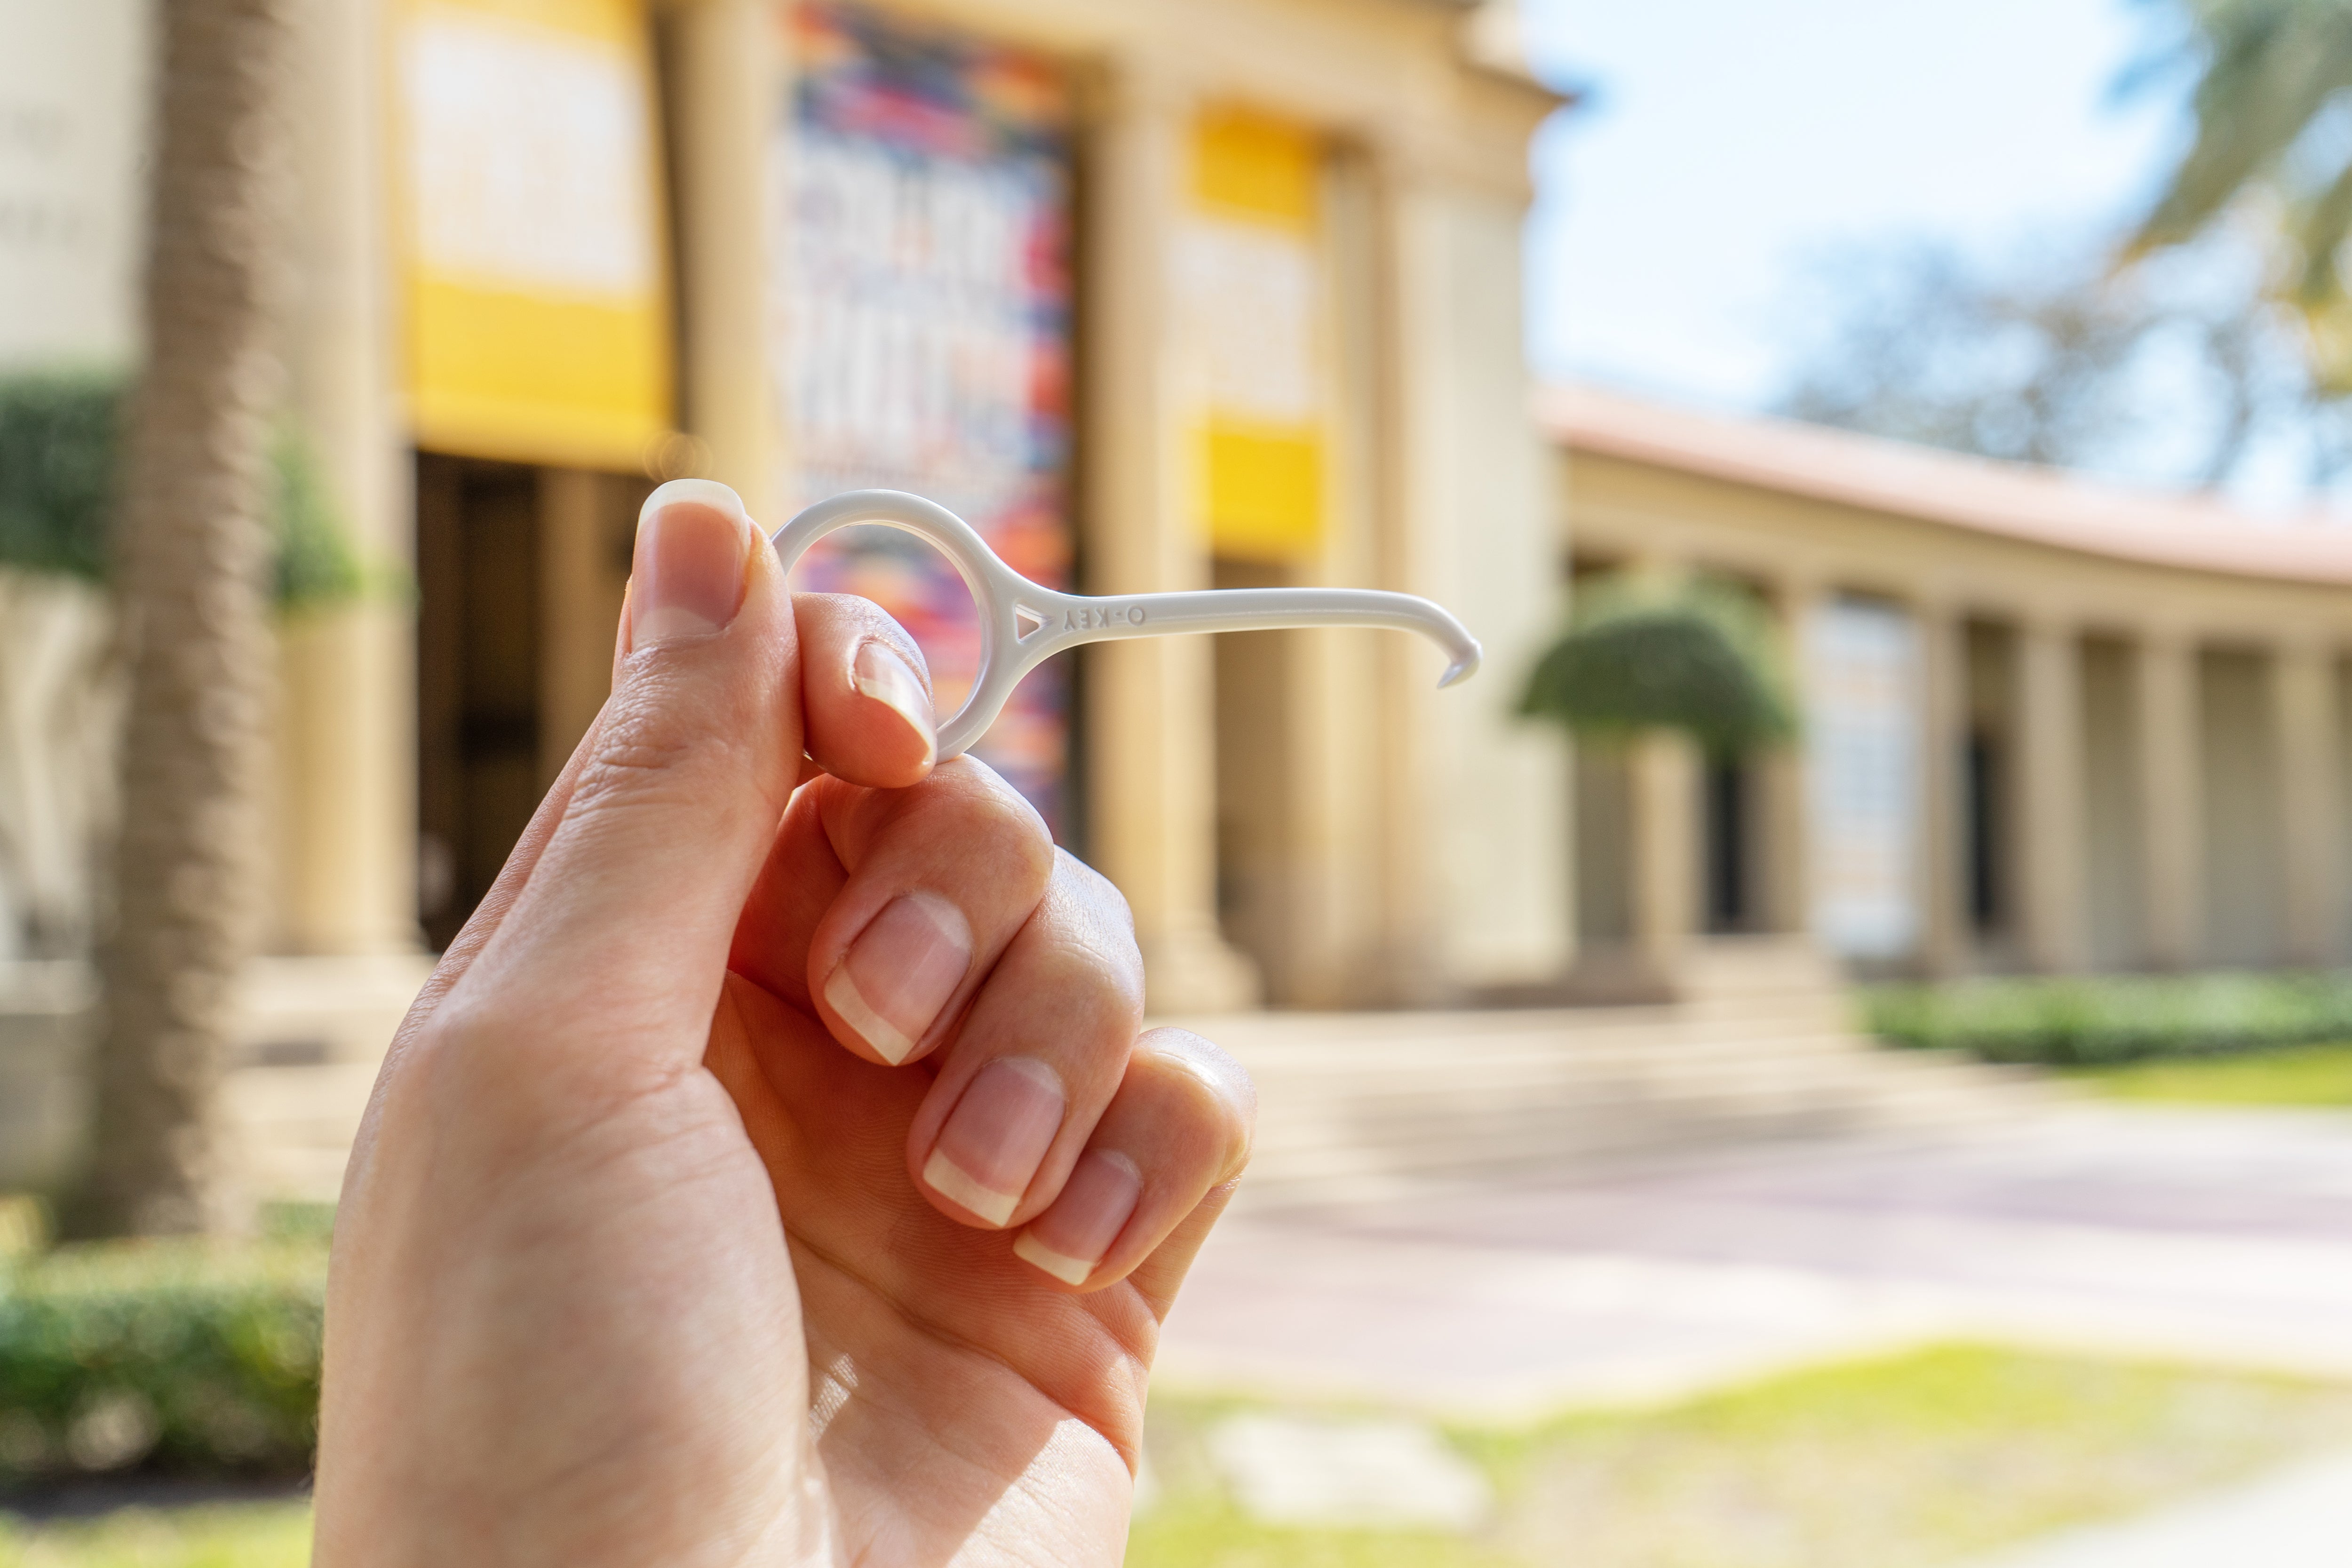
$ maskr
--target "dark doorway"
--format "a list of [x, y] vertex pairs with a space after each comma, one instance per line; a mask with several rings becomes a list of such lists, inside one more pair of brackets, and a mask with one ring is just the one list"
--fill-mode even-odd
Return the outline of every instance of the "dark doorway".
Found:
[[613, 642], [638, 506], [650, 485], [639, 478], [423, 454], [417, 459], [419, 919], [433, 947], [445, 947], [484, 897], [544, 793], [594, 717], [608, 687]]
[[1712, 933], [1730, 933], [1750, 929], [1753, 892], [1748, 867], [1752, 846], [1748, 817], [1751, 793], [1748, 769], [1741, 758], [1709, 756], [1705, 763], [1706, 927]]
[[424, 455], [417, 468], [420, 916], [433, 948], [446, 947], [488, 890], [539, 800], [538, 471], [527, 467]]
[[1996, 737], [1983, 729], [1972, 731], [1966, 741], [1965, 767], [1968, 888], [1971, 922], [1979, 933], [1996, 932], [2003, 924], [2005, 893], [2000, 850], [2003, 825], [2000, 806], [2003, 786], [2000, 747]]

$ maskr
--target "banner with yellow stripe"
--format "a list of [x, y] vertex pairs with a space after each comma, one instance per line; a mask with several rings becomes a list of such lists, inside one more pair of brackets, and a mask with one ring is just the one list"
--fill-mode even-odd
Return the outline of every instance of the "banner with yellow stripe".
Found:
[[672, 425], [674, 375], [656, 92], [646, 0], [404, 0], [397, 14], [395, 184], [403, 283], [405, 390], [416, 444], [436, 451], [518, 461], [635, 469]]
[[1312, 559], [1321, 548], [1325, 500], [1324, 289], [1319, 258], [1321, 148], [1311, 132], [1251, 110], [1215, 108], [1198, 117], [1192, 142], [1190, 210], [1182, 227], [1180, 290], [1193, 412], [1194, 491], [1211, 547], [1218, 555], [1267, 563]]

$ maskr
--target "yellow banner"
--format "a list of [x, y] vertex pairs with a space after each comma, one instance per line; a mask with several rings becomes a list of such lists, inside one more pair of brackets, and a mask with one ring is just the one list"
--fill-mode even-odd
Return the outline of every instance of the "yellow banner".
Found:
[[406, 388], [416, 444], [433, 450], [518, 461], [636, 469], [673, 422], [673, 365], [658, 127], [646, 0], [404, 0], [399, 16], [397, 71], [399, 236], [404, 285]]
[[1181, 294], [1193, 366], [1195, 486], [1212, 550], [1232, 558], [1281, 562], [1308, 561], [1320, 551], [1325, 507], [1324, 287], [1319, 259], [1321, 149], [1313, 133], [1253, 111], [1220, 109], [1197, 121], [1192, 147], [1192, 213], [1184, 227]]

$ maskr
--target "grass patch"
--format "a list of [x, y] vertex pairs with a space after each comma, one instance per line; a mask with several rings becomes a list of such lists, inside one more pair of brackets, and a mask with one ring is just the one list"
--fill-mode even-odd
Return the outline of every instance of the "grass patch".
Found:
[[2074, 1070], [2068, 1076], [2104, 1094], [2126, 1100], [2205, 1104], [2352, 1109], [2352, 1043], [2339, 1042], [2227, 1058], [2147, 1061], [2120, 1067]]
[[1139, 1520], [1130, 1536], [1125, 1568], [1523, 1568], [1523, 1560], [1490, 1544], [1423, 1532], [1271, 1528], [1258, 1525], [1227, 1506], [1157, 1510]]
[[0, 1568], [302, 1568], [310, 1562], [310, 1529], [308, 1502], [291, 1500], [263, 1503], [214, 1504], [174, 1510], [131, 1508], [95, 1520], [27, 1524], [0, 1513]]
[[[1576, 1415], [1518, 1432], [1455, 1428], [1447, 1438], [1494, 1480], [1497, 1514], [1468, 1537], [1425, 1531], [1266, 1527], [1232, 1502], [1209, 1460], [1208, 1432], [1250, 1403], [1153, 1397], [1146, 1445], [1160, 1493], [1135, 1521], [1128, 1568], [1524, 1568], [1570, 1562], [1586, 1568], [1935, 1568], [2058, 1528], [2165, 1505], [2315, 1451], [2352, 1443], [2352, 1386], [2285, 1377], [1949, 1346], [1790, 1374], [1659, 1410]], [[27, 1523], [0, 1512], [0, 1568], [289, 1568], [308, 1561], [309, 1505], [294, 1500], [122, 1511], [98, 1521]]]
[[1268, 1529], [1234, 1508], [1206, 1459], [1205, 1433], [1226, 1406], [1154, 1398], [1148, 1445], [1163, 1495], [1136, 1521], [1129, 1568], [1313, 1563], [1339, 1568], [1467, 1568], [1570, 1562], [1591, 1568], [1906, 1568], [1948, 1563], [2073, 1523], [2134, 1513], [2318, 1449], [2352, 1443], [2352, 1387], [2294, 1379], [1956, 1346], [1796, 1373], [1662, 1410], [1579, 1415], [1517, 1434], [1461, 1429], [1448, 1435], [1496, 1483], [1497, 1516], [1472, 1538]]

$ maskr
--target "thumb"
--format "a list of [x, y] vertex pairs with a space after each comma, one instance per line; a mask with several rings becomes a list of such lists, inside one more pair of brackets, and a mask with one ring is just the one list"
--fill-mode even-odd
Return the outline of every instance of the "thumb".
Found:
[[546, 1036], [556, 1022], [576, 1041], [582, 1031], [656, 1068], [700, 1059], [738, 916], [768, 852], [795, 780], [803, 750], [795, 632], [791, 599], [771, 552], [733, 491], [714, 482], [682, 480], [659, 487], [641, 511], [611, 695], [572, 778], [569, 798], [516, 900], [452, 997]]

